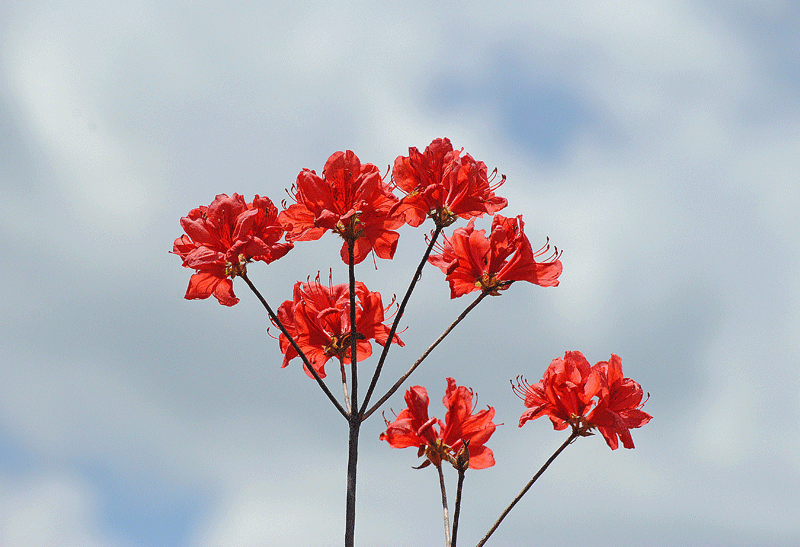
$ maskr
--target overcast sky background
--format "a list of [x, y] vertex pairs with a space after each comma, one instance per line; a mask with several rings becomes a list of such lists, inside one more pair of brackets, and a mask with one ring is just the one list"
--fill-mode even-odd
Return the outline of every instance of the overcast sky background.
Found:
[[[503, 423], [489, 443], [498, 465], [467, 474], [459, 545], [474, 545], [520, 488], [567, 436], [543, 420], [516, 428], [523, 407], [507, 383], [519, 373], [536, 382], [552, 358], [580, 349], [592, 363], [619, 353], [625, 372], [652, 395], [645, 408], [655, 419], [633, 433], [636, 449], [611, 451], [599, 436], [579, 440], [568, 448], [500, 528], [489, 545], [665, 545], [796, 546], [800, 541], [800, 381], [800, 46], [800, 7], [796, 2], [507, 2], [502, 4], [405, 2], [286, 3], [236, 2], [0, 2], [0, 310], [0, 546], [339, 546], [343, 536], [347, 425], [295, 362], [283, 371], [277, 342], [266, 335], [267, 316], [241, 281], [234, 284], [242, 303], [232, 308], [182, 298], [191, 274], [170, 251], [181, 217], [221, 193], [264, 194], [279, 203], [303, 167], [321, 170], [331, 152], [347, 149], [384, 170], [399, 155], [443, 136], [509, 177], [498, 193], [510, 201], [505, 216], [523, 214], [534, 249], [549, 238], [563, 253], [564, 272], [556, 289], [518, 283], [502, 296], [485, 300], [410, 379], [430, 391], [432, 414], [442, 417], [445, 376], [472, 387]], [[415, 450], [394, 450], [377, 439], [385, 424], [377, 413], [361, 430], [357, 543], [364, 546], [441, 545], [444, 540], [435, 470], [418, 470]], [[404, 318], [406, 348], [393, 349], [380, 385], [384, 391], [473, 298], [451, 300], [443, 274], [429, 266]], [[334, 283], [347, 280], [335, 235], [299, 245], [281, 261], [251, 267], [251, 276], [274, 308], [290, 296], [294, 281], [334, 267]], [[402, 229], [396, 261], [362, 262], [356, 274], [387, 300], [404, 290], [424, 245], [424, 230]], [[385, 406], [399, 412], [405, 406], [400, 392]]]

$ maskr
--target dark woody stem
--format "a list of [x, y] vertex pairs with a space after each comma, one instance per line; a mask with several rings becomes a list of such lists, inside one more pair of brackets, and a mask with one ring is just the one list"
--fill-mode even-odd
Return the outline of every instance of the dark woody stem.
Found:
[[346, 514], [345, 547], [354, 547], [354, 542], [356, 507], [356, 488], [358, 445], [361, 420], [358, 410], [358, 404], [357, 391], [358, 387], [357, 366], [357, 333], [355, 272], [354, 268], [355, 258], [354, 254], [355, 238], [347, 238], [348, 251], [350, 304], [351, 380], [351, 390], [350, 394], [351, 400], [350, 410], [347, 415], [349, 426], [346, 498]]
[[452, 533], [452, 537], [450, 547], [456, 547], [459, 520], [462, 495], [462, 490], [466, 469], [458, 469], [458, 478], [456, 498], [454, 511]]
[[445, 533], [445, 547], [451, 547], [450, 536], [449, 513], [448, 509], [446, 491], [443, 473], [441, 463], [436, 466], [439, 477], [442, 498], [443, 514]]
[[240, 272], [239, 275], [247, 284], [266, 310], [270, 318], [273, 322], [286, 337], [299, 356], [302, 360], [306, 368], [312, 375], [322, 390], [327, 396], [339, 412], [347, 419], [349, 414], [336, 399], [325, 384], [304, 353], [293, 338], [287, 331], [283, 325], [264, 298], [251, 281], [245, 272]]
[[422, 270], [426, 263], [431, 253], [435, 243], [444, 226], [437, 225], [434, 231], [428, 246], [419, 264], [400, 305], [395, 316], [387, 341], [383, 347], [382, 351], [370, 384], [366, 393], [360, 413], [362, 417], [362, 421], [368, 417], [375, 410], [373, 409], [366, 413], [364, 412], [372, 396], [395, 334], [408, 302], [417, 282], [421, 278]]
[[423, 361], [465, 317], [473, 309], [489, 294], [483, 291], [458, 317], [420, 357], [410, 368], [387, 392], [379, 401], [363, 414], [362, 420], [366, 419], [390, 398], [402, 385], [405, 381]]
[[568, 438], [554, 453], [545, 463], [504, 511], [492, 527], [476, 547], [482, 547], [512, 509], [528, 491], [549, 466], [560, 454], [560, 453], [580, 435], [580, 430], [574, 428], [571, 434]]

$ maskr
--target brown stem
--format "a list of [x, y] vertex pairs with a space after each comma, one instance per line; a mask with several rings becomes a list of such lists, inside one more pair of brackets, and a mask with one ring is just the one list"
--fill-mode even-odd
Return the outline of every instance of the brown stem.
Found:
[[365, 420], [390, 398], [402, 385], [406, 380], [422, 362], [465, 317], [473, 309], [489, 294], [482, 292], [458, 317], [442, 334], [422, 355], [410, 368], [405, 374], [400, 377], [397, 381], [378, 402], [363, 414], [362, 420]]
[[265, 308], [270, 318], [273, 322], [286, 337], [303, 362], [306, 368], [312, 375], [322, 390], [328, 397], [337, 410], [347, 419], [349, 414], [336, 399], [312, 365], [305, 354], [298, 345], [292, 336], [288, 332], [278, 318], [264, 298], [251, 281], [245, 272], [238, 275], [243, 279]]
[[428, 259], [432, 251], [434, 245], [443, 228], [437, 224], [428, 246], [418, 266], [395, 316], [387, 341], [383, 347], [382, 351], [370, 384], [367, 391], [361, 410], [362, 420], [366, 419], [374, 410], [366, 414], [364, 412], [374, 391], [384, 363], [388, 354], [391, 344], [412, 292], [416, 284], [422, 275], [422, 270]]
[[450, 547], [450, 536], [449, 513], [448, 509], [446, 491], [443, 473], [441, 464], [436, 466], [439, 476], [442, 500], [444, 525], [445, 531], [445, 547]]
[[504, 511], [492, 527], [476, 547], [482, 547], [512, 509], [528, 491], [554, 460], [559, 456], [562, 451], [580, 435], [579, 430], [573, 429], [573, 431], [566, 441], [557, 449], [511, 503]]
[[350, 355], [351, 367], [351, 402], [350, 411], [347, 416], [349, 424], [346, 505], [345, 547], [353, 547], [354, 543], [356, 508], [356, 484], [357, 472], [358, 444], [361, 421], [358, 411], [358, 402], [357, 393], [358, 387], [357, 364], [357, 331], [355, 277], [354, 265], [355, 261], [354, 252], [355, 239], [348, 239], [350, 307], [350, 329], [351, 351]]
[[356, 496], [356, 479], [359, 435], [361, 422], [355, 413], [351, 413], [349, 419], [348, 453], [346, 507], [345, 547], [354, 547]]
[[458, 478], [456, 499], [453, 519], [452, 536], [450, 547], [456, 547], [461, 504], [462, 496], [462, 490], [466, 469], [458, 469]]

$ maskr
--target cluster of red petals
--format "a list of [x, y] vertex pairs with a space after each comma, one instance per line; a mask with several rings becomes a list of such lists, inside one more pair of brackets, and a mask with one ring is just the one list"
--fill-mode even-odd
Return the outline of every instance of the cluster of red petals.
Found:
[[489, 180], [485, 163], [476, 161], [468, 154], [461, 155], [461, 150], [454, 150], [448, 138], [434, 140], [421, 154], [416, 147], [409, 148], [409, 155], [396, 158], [392, 171], [392, 178], [397, 187], [406, 194], [396, 207], [397, 212], [403, 215], [409, 225], [417, 227], [428, 217], [433, 218], [439, 226], [451, 225], [458, 217], [469, 219], [487, 213], [491, 214], [506, 207], [507, 200], [493, 193], [506, 180], [504, 175], [496, 185]]
[[485, 446], [497, 426], [492, 422], [495, 412], [492, 406], [473, 414], [474, 408], [472, 397], [473, 391], [463, 386], [458, 386], [453, 378], [447, 378], [447, 389], [443, 401], [447, 411], [444, 422], [428, 415], [429, 398], [426, 389], [420, 386], [414, 386], [407, 390], [405, 397], [407, 407], [399, 414], [394, 422], [386, 421], [387, 429], [380, 437], [395, 448], [418, 447], [418, 456], [426, 455], [427, 459], [420, 467], [424, 467], [432, 463], [438, 467], [443, 460], [450, 461], [457, 469], [468, 460], [468, 468], [481, 469], [493, 466], [495, 462], [492, 450]]
[[[294, 285], [293, 298], [282, 303], [276, 314], [286, 330], [296, 342], [320, 377], [326, 377], [324, 367], [328, 360], [335, 357], [343, 363], [349, 363], [351, 350], [350, 293], [348, 284], [324, 286], [317, 277], [315, 281], [306, 283], [298, 282]], [[356, 306], [357, 360], [361, 361], [372, 355], [371, 339], [382, 345], [386, 345], [391, 329], [384, 323], [386, 310], [383, 306], [380, 292], [370, 292], [362, 282], [356, 282]], [[279, 338], [280, 348], [284, 355], [283, 368], [298, 354], [283, 332]], [[395, 333], [392, 341], [401, 346], [405, 345]], [[312, 377], [310, 370], [305, 372]]]
[[629, 430], [640, 427], [649, 422], [652, 416], [642, 411], [642, 405], [643, 391], [640, 385], [632, 379], [623, 377], [621, 361], [619, 356], [612, 354], [609, 361], [597, 363], [594, 368], [600, 376], [601, 388], [601, 395], [597, 405], [586, 419], [596, 426], [612, 449], [617, 449], [619, 439], [625, 448], [634, 448], [634, 444]]
[[622, 439], [624, 448], [635, 448], [629, 430], [646, 424], [652, 417], [641, 410], [643, 391], [638, 383], [622, 376], [621, 359], [613, 353], [609, 361], [603, 361], [591, 366], [580, 351], [566, 352], [564, 358], [553, 360], [538, 383], [531, 385], [518, 378], [514, 391], [529, 409], [522, 414], [519, 421], [520, 428], [528, 421], [548, 415], [556, 431], [564, 429], [569, 425], [581, 435], [588, 435], [595, 426], [601, 433], [612, 450], [618, 449], [618, 439]]
[[429, 262], [442, 270], [445, 274], [451, 290], [451, 299], [476, 290], [481, 290], [492, 295], [497, 295], [514, 281], [526, 281], [545, 287], [557, 286], [562, 267], [558, 252], [554, 251], [543, 262], [536, 262], [536, 258], [551, 251], [549, 244], [534, 252], [526, 235], [521, 215], [513, 218], [506, 218], [498, 214], [493, 217], [491, 232], [487, 239], [485, 230], [475, 230], [473, 218], [465, 228], [457, 228], [449, 239], [445, 238], [439, 254], [429, 256]]
[[520, 427], [528, 421], [544, 416], [549, 416], [556, 430], [563, 430], [569, 425], [582, 426], [586, 415], [595, 405], [594, 397], [599, 393], [600, 384], [597, 372], [593, 374], [592, 367], [580, 351], [567, 351], [563, 359], [557, 358], [552, 361], [546, 370], [541, 381], [533, 385], [528, 385], [519, 379], [515, 391], [524, 401], [524, 406], [530, 408], [521, 415], [519, 423]]
[[218, 195], [210, 205], [195, 208], [179, 222], [186, 233], [175, 240], [172, 252], [182, 258], [184, 267], [197, 270], [190, 280], [185, 299], [205, 299], [213, 294], [222, 305], [233, 306], [240, 300], [233, 293], [232, 278], [246, 271], [246, 263], [255, 260], [269, 263], [283, 256], [294, 246], [290, 243], [278, 243], [285, 233], [278, 221], [278, 210], [268, 198], [256, 195], [252, 203], [246, 203], [243, 197], [234, 193], [230, 198], [225, 194]]
[[325, 165], [322, 178], [314, 170], [304, 169], [299, 173], [293, 190], [295, 203], [282, 211], [279, 218], [286, 230], [287, 241], [307, 241], [318, 240], [328, 229], [337, 233], [345, 240], [341, 253], [344, 262], [348, 263], [348, 241], [354, 241], [355, 264], [361, 262], [373, 251], [381, 258], [391, 259], [395, 252], [399, 235], [394, 230], [404, 224], [403, 219], [390, 212], [398, 200], [381, 178], [378, 168], [372, 164], [362, 164], [355, 154], [350, 150], [346, 152], [337, 152], [330, 156]]

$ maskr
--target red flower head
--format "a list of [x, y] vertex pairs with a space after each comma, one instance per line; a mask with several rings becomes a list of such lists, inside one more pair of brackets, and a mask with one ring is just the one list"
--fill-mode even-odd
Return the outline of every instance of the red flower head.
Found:
[[448, 226], [459, 217], [467, 219], [487, 213], [491, 214], [506, 207], [507, 200], [493, 193], [506, 180], [504, 175], [496, 185], [488, 178], [486, 164], [476, 161], [468, 154], [461, 156], [461, 151], [454, 151], [449, 139], [435, 139], [421, 154], [416, 147], [409, 148], [409, 156], [396, 158], [392, 173], [393, 182], [406, 194], [395, 209], [403, 214], [408, 224], [417, 228], [427, 217], [433, 218], [437, 225]]
[[[314, 282], [303, 283], [297, 282], [294, 287], [293, 300], [283, 302], [277, 311], [278, 318], [322, 378], [326, 376], [324, 367], [329, 359], [336, 357], [343, 363], [349, 363], [351, 346], [350, 301], [348, 284], [323, 286], [318, 276]], [[391, 329], [383, 323], [385, 311], [380, 293], [370, 292], [362, 282], [356, 282], [356, 297], [357, 357], [359, 361], [368, 358], [372, 352], [371, 339], [382, 345], [386, 344]], [[298, 353], [282, 333], [279, 338], [280, 348], [284, 354], [283, 369]], [[403, 346], [403, 342], [395, 334], [393, 342]], [[307, 369], [307, 375], [312, 376]]]
[[519, 428], [528, 421], [547, 415], [556, 430], [563, 430], [569, 425], [576, 427], [586, 427], [586, 414], [595, 406], [593, 399], [600, 389], [599, 377], [580, 351], [565, 352], [564, 359], [554, 359], [547, 368], [541, 381], [533, 385], [527, 384], [524, 380], [519, 378], [514, 390], [517, 395], [524, 400], [524, 405], [530, 409], [522, 414], [519, 423]]
[[418, 447], [418, 456], [426, 455], [427, 459], [420, 467], [424, 467], [432, 463], [437, 467], [441, 465], [442, 459], [448, 461], [458, 469], [460, 462], [468, 461], [469, 468], [480, 469], [491, 467], [495, 463], [492, 451], [485, 445], [497, 426], [492, 421], [495, 412], [492, 406], [473, 414], [472, 390], [462, 386], [457, 386], [454, 379], [447, 378], [447, 389], [443, 401], [447, 411], [444, 422], [428, 416], [428, 395], [426, 389], [420, 386], [413, 386], [405, 394], [406, 407], [392, 423], [386, 420], [387, 430], [380, 436], [380, 440], [386, 440], [393, 448]]
[[355, 263], [360, 263], [372, 250], [381, 258], [389, 259], [393, 257], [399, 236], [394, 230], [403, 225], [403, 220], [390, 213], [397, 200], [380, 176], [378, 168], [371, 164], [361, 164], [357, 156], [351, 151], [334, 153], [326, 162], [322, 178], [312, 170], [303, 169], [298, 176], [293, 190], [295, 203], [282, 211], [279, 218], [286, 230], [288, 241], [307, 241], [318, 240], [328, 229], [338, 233], [345, 241], [341, 253], [344, 262], [348, 263], [347, 241], [355, 241]]
[[599, 362], [592, 367], [579, 351], [565, 352], [564, 359], [553, 359], [540, 382], [530, 385], [519, 377], [513, 389], [529, 409], [520, 416], [519, 428], [529, 421], [548, 415], [557, 431], [564, 429], [570, 424], [579, 435], [590, 435], [593, 428], [597, 427], [612, 450], [618, 448], [618, 437], [626, 448], [634, 448], [629, 429], [641, 427], [651, 419], [650, 415], [641, 411], [643, 391], [639, 384], [628, 378], [623, 378], [620, 358], [613, 353], [609, 362]]
[[294, 246], [290, 243], [278, 243], [285, 232], [277, 221], [278, 211], [270, 199], [256, 195], [252, 203], [246, 203], [243, 197], [235, 193], [230, 197], [220, 193], [208, 207], [202, 206], [192, 210], [187, 217], [181, 218], [181, 224], [186, 234], [175, 240], [172, 252], [182, 258], [184, 267], [195, 269], [197, 273], [191, 276], [185, 299], [205, 299], [213, 294], [222, 305], [234, 306], [239, 300], [233, 293], [232, 278], [246, 272], [246, 264], [254, 259], [269, 263], [283, 256]]
[[525, 232], [521, 215], [514, 218], [506, 218], [498, 214], [493, 217], [491, 235], [487, 238], [484, 230], [474, 230], [474, 218], [463, 228], [457, 228], [450, 239], [445, 238], [444, 243], [440, 248], [441, 254], [429, 256], [429, 262], [438, 267], [446, 274], [451, 290], [451, 299], [479, 289], [496, 296], [514, 281], [526, 281], [545, 287], [558, 285], [558, 278], [563, 269], [556, 250], [542, 262], [535, 262], [536, 258], [548, 252], [550, 248], [549, 243], [534, 253]]
[[601, 433], [612, 450], [618, 449], [618, 440], [622, 440], [623, 446], [630, 449], [635, 447], [629, 429], [638, 428], [649, 422], [652, 416], [642, 411], [643, 390], [639, 384], [630, 378], [623, 378], [621, 360], [619, 356], [612, 354], [609, 361], [598, 362], [593, 368], [600, 374], [601, 382], [600, 400], [588, 417], [589, 421], [595, 425]]

